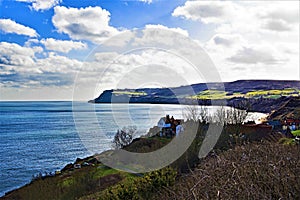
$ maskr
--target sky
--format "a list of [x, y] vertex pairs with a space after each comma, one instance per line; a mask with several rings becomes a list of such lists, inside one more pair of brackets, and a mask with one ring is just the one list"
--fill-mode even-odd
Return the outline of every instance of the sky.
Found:
[[119, 88], [164, 87], [171, 87], [202, 82], [225, 81], [233, 81], [243, 79], [261, 79], [300, 80], [299, 59], [299, 1], [214, 1], [154, 0], [86, 0], [82, 1], [74, 0], [0, 0], [0, 100], [88, 100], [97, 97], [103, 90]]

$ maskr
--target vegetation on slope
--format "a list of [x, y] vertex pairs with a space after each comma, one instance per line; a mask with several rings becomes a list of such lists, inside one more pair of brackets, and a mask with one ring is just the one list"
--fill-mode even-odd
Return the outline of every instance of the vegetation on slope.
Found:
[[290, 132], [295, 136], [300, 136], [300, 130], [296, 130], [294, 131]]
[[205, 90], [200, 92], [196, 95], [194, 95], [187, 98], [202, 100], [207, 100], [209, 99], [214, 100], [221, 99], [242, 98], [266, 98], [277, 99], [281, 97], [286, 96], [296, 97], [300, 96], [300, 90], [296, 88], [282, 88], [284, 89], [268, 90], [254, 90], [244, 93], [236, 92], [232, 93], [224, 91], [216, 90]]
[[[2, 199], [109, 199], [192, 199], [196, 198], [203, 199], [213, 199], [220, 198], [225, 199], [294, 198], [299, 198], [300, 190], [299, 174], [300, 162], [299, 145], [286, 145], [275, 143], [261, 143], [253, 144], [249, 143], [273, 135], [264, 129], [243, 130], [245, 137], [241, 138], [236, 134], [241, 131], [240, 126], [225, 124], [223, 131], [215, 147], [214, 153], [200, 161], [198, 157], [199, 149], [206, 134], [208, 124], [201, 122], [188, 121], [188, 127], [197, 127], [197, 134], [191, 145], [182, 156], [168, 167], [160, 170], [142, 174], [132, 174], [109, 168], [98, 162], [80, 169], [67, 168], [59, 175], [51, 177], [40, 177], [28, 185], [7, 195]], [[153, 151], [162, 147], [169, 143], [173, 139], [154, 136], [150, 138], [137, 138], [129, 145], [122, 147], [127, 151], [144, 153]], [[88, 158], [75, 161], [80, 164], [96, 158]], [[279, 140], [275, 136], [275, 141]]]
[[125, 91], [127, 90], [123, 91], [116, 90], [112, 92], [113, 94], [118, 95], [122, 95], [137, 96], [141, 96], [146, 95], [148, 94], [144, 92], [130, 91]]
[[300, 162], [299, 145], [283, 145], [275, 143], [257, 143], [255, 144], [249, 144], [241, 146], [237, 146], [235, 149], [224, 152], [218, 155], [212, 155], [202, 160], [200, 164], [187, 176], [181, 176], [175, 183], [175, 185], [167, 190], [161, 190], [153, 199], [300, 199]]
[[202, 83], [184, 86], [169, 88], [149, 88], [127, 89], [106, 90], [95, 99], [89, 102], [96, 103], [114, 103], [154, 103], [177, 104], [180, 102], [184, 102], [187, 104], [192, 103], [189, 101], [197, 99], [201, 105], [209, 105], [208, 100], [230, 100], [238, 98], [244, 98], [251, 99], [264, 98], [273, 100], [282, 97], [300, 97], [300, 82], [298, 81], [261, 80], [239, 80], [239, 81], [219, 83]]

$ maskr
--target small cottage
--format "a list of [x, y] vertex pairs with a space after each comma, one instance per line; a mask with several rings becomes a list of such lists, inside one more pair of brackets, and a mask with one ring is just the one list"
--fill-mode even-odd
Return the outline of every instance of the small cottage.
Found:
[[164, 126], [165, 128], [165, 120], [166, 118], [165, 117], [161, 117], [157, 124], [157, 125], [161, 130]]

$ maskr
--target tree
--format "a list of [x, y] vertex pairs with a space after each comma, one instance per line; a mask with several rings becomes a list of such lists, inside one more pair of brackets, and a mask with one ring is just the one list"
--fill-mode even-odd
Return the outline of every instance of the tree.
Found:
[[225, 107], [222, 105], [216, 112], [214, 116], [214, 121], [218, 124], [223, 124], [223, 125], [227, 122], [226, 115]]
[[113, 142], [114, 147], [117, 149], [123, 148], [124, 147], [128, 145], [132, 142], [134, 135], [135, 134], [137, 129], [136, 126], [126, 126], [128, 127], [124, 127], [120, 130], [118, 130], [114, 137]]
[[248, 114], [248, 111], [247, 110], [243, 110], [233, 107], [228, 110], [227, 109], [226, 116], [226, 123], [229, 124], [242, 124], [245, 120]]
[[220, 106], [220, 107], [216, 112], [214, 117], [216, 122], [219, 123], [229, 124], [238, 125], [242, 124], [245, 120], [247, 116], [250, 109], [250, 103], [247, 101], [242, 101], [235, 104], [230, 108], [226, 110], [224, 106]]
[[206, 123], [209, 119], [209, 114], [206, 106], [200, 106], [194, 101], [191, 105], [187, 105], [184, 110], [183, 115], [187, 120], [197, 121], [200, 120], [200, 122]]

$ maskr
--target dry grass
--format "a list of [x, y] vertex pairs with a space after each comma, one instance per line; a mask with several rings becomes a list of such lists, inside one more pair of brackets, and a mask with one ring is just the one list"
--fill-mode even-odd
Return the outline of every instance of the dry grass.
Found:
[[189, 174], [181, 176], [177, 181], [173, 187], [161, 190], [153, 199], [300, 199], [300, 147], [295, 145], [284, 145], [275, 143], [261, 144], [256, 143], [237, 147], [233, 150], [229, 150], [218, 155], [210, 156], [206, 158]]

